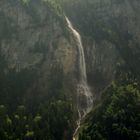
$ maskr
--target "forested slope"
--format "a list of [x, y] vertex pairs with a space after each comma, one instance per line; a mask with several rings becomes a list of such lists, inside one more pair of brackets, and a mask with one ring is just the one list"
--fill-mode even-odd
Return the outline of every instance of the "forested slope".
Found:
[[77, 84], [79, 81], [79, 56], [76, 41], [69, 28], [65, 19], [65, 15], [72, 21], [74, 28], [81, 34], [84, 49], [87, 72], [87, 80], [94, 97], [94, 104], [92, 112], [83, 120], [78, 134], [79, 140], [139, 140], [140, 136], [140, 116], [139, 112], [140, 104], [140, 14], [140, 2], [136, 0], [50, 0], [1, 0], [0, 3], [0, 125], [0, 140], [33, 140], [37, 139], [46, 140], [71, 140], [76, 126], [76, 120], [78, 117], [76, 103], [77, 105]]
[[72, 135], [75, 123], [74, 110], [74, 96], [75, 92], [73, 80], [76, 80], [75, 76], [76, 74], [76, 67], [75, 42], [68, 29], [66, 23], [62, 10], [59, 5], [59, 4], [54, 1], [30, 0], [1, 0], [0, 3], [0, 140], [12, 140], [35, 139], [53, 140], [72, 139]]
[[93, 88], [96, 94], [96, 97], [100, 96], [99, 102], [95, 104], [95, 108], [83, 122], [83, 127], [80, 132], [79, 136], [79, 140], [113, 140], [132, 140], [140, 138], [140, 116], [139, 112], [140, 104], [140, 41], [140, 17], [139, 12], [140, 2], [136, 0], [126, 0], [122, 1], [116, 0], [79, 0], [75, 1], [65, 0], [61, 3], [66, 12], [71, 18], [77, 28], [81, 34], [84, 43], [87, 62], [87, 66], [88, 70], [89, 82]]

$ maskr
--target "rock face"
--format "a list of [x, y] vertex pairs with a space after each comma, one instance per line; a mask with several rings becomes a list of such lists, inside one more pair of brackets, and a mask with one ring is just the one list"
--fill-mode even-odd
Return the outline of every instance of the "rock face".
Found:
[[[51, 65], [51, 62], [56, 61], [61, 61], [64, 65], [66, 67], [65, 72], [72, 71], [73, 67], [73, 63], [74, 55], [72, 46], [64, 35], [64, 31], [59, 20], [57, 19], [57, 15], [54, 15], [54, 13], [50, 11], [49, 7], [47, 7], [47, 4], [44, 5], [45, 2], [33, 2], [33, 1], [27, 6], [23, 3], [16, 1], [11, 1], [11, 3], [6, 1], [1, 1], [1, 6], [0, 10], [1, 16], [1, 34], [4, 33], [5, 35], [5, 38], [4, 35], [1, 37], [1, 51], [5, 57], [8, 63], [8, 68], [11, 69], [18, 69], [18, 71], [21, 71], [22, 69], [29, 68], [33, 67], [43, 62], [47, 63], [48, 60]], [[73, 59], [70, 59], [66, 57], [68, 57], [73, 58]]]
[[[82, 134], [79, 129], [79, 140], [96, 139], [134, 139], [138, 139], [138, 135], [134, 138], [125, 138], [126, 135], [122, 138], [120, 133], [115, 134], [114, 138], [111, 137], [114, 132], [113, 126], [110, 130], [109, 125], [111, 126], [115, 122], [119, 123], [116, 118], [116, 105], [114, 108], [115, 112], [111, 114], [113, 114], [114, 120], [111, 125], [109, 124], [111, 119], [109, 116], [107, 120], [104, 120], [105, 116], [104, 115], [105, 111], [103, 108], [107, 108], [110, 99], [111, 105], [113, 98], [107, 95], [111, 93], [113, 96], [117, 96], [114, 89], [110, 89], [110, 85], [108, 89], [108, 85], [114, 80], [119, 86], [127, 85], [128, 84], [133, 85], [136, 80], [139, 86], [140, 76], [140, 66], [139, 68], [140, 60], [140, 8], [140, 2], [137, 0], [86, 0], [68, 0], [62, 4], [70, 18], [79, 32], [81, 33], [85, 51], [86, 55], [86, 60], [88, 80], [89, 83], [93, 89], [96, 99], [100, 99], [100, 94], [105, 88], [105, 91], [100, 102], [93, 111], [93, 113], [91, 112], [83, 122], [83, 128], [81, 128]], [[97, 124], [103, 121], [106, 125], [99, 125]], [[106, 133], [107, 137], [102, 137], [104, 132]], [[128, 90], [125, 98], [127, 99], [129, 91]], [[121, 109], [127, 110], [126, 107], [121, 107]], [[106, 111], [110, 113], [110, 105], [108, 110]], [[127, 122], [130, 119], [128, 118], [124, 120]], [[106, 98], [107, 100], [104, 105], [103, 103]], [[119, 92], [119, 94], [124, 94], [124, 92]], [[104, 127], [106, 127], [108, 131], [105, 131]], [[134, 115], [139, 118], [139, 115]], [[135, 124], [131, 122], [132, 126]], [[120, 101], [121, 97], [117, 100]], [[125, 102], [123, 99], [123, 105]], [[95, 119], [97, 117], [99, 121]], [[108, 135], [109, 132], [112, 135]], [[119, 124], [116, 128], [118, 129]], [[132, 100], [130, 98], [129, 102]], [[102, 127], [104, 128], [102, 132]], [[131, 134], [128, 136], [131, 137]], [[136, 98], [138, 99], [138, 95]], [[97, 132], [101, 132], [100, 134]]]
[[120, 62], [121, 58], [118, 52], [115, 47], [115, 45], [110, 42], [105, 40], [98, 43], [95, 40], [90, 43], [91, 44], [85, 43], [85, 49], [87, 61], [87, 73], [89, 82], [91, 86], [92, 88], [93, 86], [93, 90], [96, 94], [97, 99], [101, 98], [100, 97], [100, 94], [103, 89], [110, 84], [110, 83], [114, 77], [116, 66], [117, 62]]
[[[60, 13], [47, 2], [38, 0], [34, 1], [32, 0], [28, 3], [25, 1], [2, 0], [0, 3], [0, 42], [1, 60], [2, 65], [5, 60], [6, 65], [3, 69], [3, 73], [7, 74], [11, 72], [19, 73], [25, 70], [34, 70], [36, 74], [39, 78], [37, 78], [41, 85], [47, 83], [47, 78], [51, 71], [51, 68], [59, 65], [63, 69], [66, 79], [72, 76], [72, 84], [77, 79], [78, 65], [77, 66], [78, 55], [75, 41], [67, 27], [66, 22], [62, 13]], [[66, 12], [70, 17], [81, 34], [86, 58], [86, 62], [88, 81], [94, 91], [100, 97], [100, 93], [113, 79], [117, 65], [125, 62], [125, 47], [126, 47], [133, 51], [133, 55], [139, 49], [140, 41], [139, 32], [140, 26], [139, 21], [140, 23], [139, 10], [139, 2], [136, 0], [132, 1], [128, 0], [122, 2], [109, 0], [99, 1], [78, 1], [73, 5], [74, 1], [67, 0], [63, 5]], [[46, 89], [42, 91], [46, 92]]]
[[[83, 0], [71, 1], [68, 0], [62, 3], [62, 4], [66, 12], [69, 16], [77, 28], [80, 32], [83, 38], [82, 39], [84, 44], [86, 56], [87, 72], [90, 85], [93, 87], [95, 93], [99, 93], [97, 95], [112, 81], [115, 74], [117, 64], [118, 65], [125, 64], [130, 66], [131, 68], [136, 67], [136, 60], [138, 60], [138, 55], [136, 56], [136, 51], [139, 55], [140, 43], [140, 35], [139, 37], [140, 29], [140, 21], [139, 10], [140, 2], [136, 0], [133, 1], [129, 0], [122, 1], [114, 0], [91, 0], [85, 1]], [[131, 59], [129, 61], [127, 54], [131, 55]], [[137, 62], [137, 66], [138, 64], [140, 62]], [[132, 56], [133, 53], [133, 58]]]
[[[41, 124], [45, 126], [41, 128], [43, 133], [44, 132], [49, 134], [44, 134], [37, 136], [39, 132], [36, 132], [35, 137], [43, 138], [48, 139], [62, 139], [71, 140], [75, 125], [76, 115], [72, 115], [74, 110], [72, 105], [76, 105], [76, 90], [75, 86], [78, 80], [78, 69], [77, 60], [78, 62], [77, 47], [76, 41], [68, 26], [65, 17], [59, 8], [56, 3], [50, 3], [53, 1], [33, 0], [1, 0], [0, 3], [0, 69], [0, 105], [6, 106], [7, 110], [8, 110], [11, 117], [20, 105], [25, 106], [27, 112], [27, 116], [33, 116], [39, 112], [39, 110], [43, 110], [40, 114], [45, 117], [46, 125], [42, 120]], [[47, 130], [50, 125], [55, 125], [53, 129], [53, 127]], [[48, 113], [50, 115], [43, 115], [44, 112]], [[54, 121], [46, 122], [51, 119]], [[53, 109], [59, 111], [53, 112]], [[72, 111], [69, 116], [69, 110]], [[18, 137], [18, 134], [16, 133], [15, 137]], [[65, 120], [61, 118], [65, 116]], [[54, 106], [52, 110], [51, 108], [54, 104]], [[50, 109], [52, 111], [47, 111]], [[56, 122], [53, 120], [57, 120]], [[18, 128], [22, 129], [21, 127]]]
[[[60, 85], [66, 94], [66, 98], [71, 100], [72, 97], [74, 103], [76, 102], [75, 97], [75, 86], [79, 78], [78, 69], [78, 51], [76, 41], [68, 27], [63, 12], [56, 5], [54, 6], [51, 2], [52, 0], [48, 1], [44, 0], [20, 0], [0, 0], [0, 80], [0, 104], [8, 104], [13, 110], [16, 105], [24, 103], [28, 100], [32, 103], [35, 97], [39, 103], [40, 101], [48, 99], [43, 97], [47, 95], [53, 96], [51, 90], [54, 89], [58, 89]], [[117, 65], [123, 65], [128, 66], [132, 71], [139, 74], [140, 68], [138, 67], [140, 59], [140, 15], [139, 17], [140, 9], [140, 2], [137, 0], [92, 0], [67, 0], [66, 3], [62, 3], [66, 13], [70, 18], [76, 29], [81, 35], [85, 53], [87, 73], [87, 81], [90, 86], [93, 93], [96, 93], [96, 98], [100, 100], [100, 94], [110, 83], [114, 78]], [[11, 102], [14, 97], [15, 103]]]
[[[53, 74], [60, 74], [56, 72], [58, 68], [62, 69], [64, 77], [66, 83], [74, 79], [77, 67], [77, 54], [76, 47], [74, 39], [69, 30], [63, 14], [56, 11], [54, 7], [48, 2], [37, 0], [36, 1], [32, 0], [27, 4], [26, 1], [2, 0], [0, 2], [0, 55], [1, 73], [0, 79], [5, 85], [5, 87], [1, 87], [1, 91], [2, 93], [1, 98], [3, 104], [4, 101], [3, 94], [5, 94], [4, 88], [8, 86], [7, 84], [13, 83], [13, 86], [9, 85], [11, 89], [9, 91], [5, 91], [12, 97], [13, 95], [9, 93], [13, 88], [18, 86], [17, 83], [19, 83], [19, 88], [21, 88], [16, 92], [21, 92], [20, 94], [25, 96], [29, 96], [32, 94], [47, 94], [48, 88], [48, 84], [50, 81], [49, 76], [55, 68], [56, 70]], [[8, 82], [4, 79], [12, 79]], [[9, 78], [13, 76], [13, 79]], [[69, 86], [71, 84], [65, 84]]]

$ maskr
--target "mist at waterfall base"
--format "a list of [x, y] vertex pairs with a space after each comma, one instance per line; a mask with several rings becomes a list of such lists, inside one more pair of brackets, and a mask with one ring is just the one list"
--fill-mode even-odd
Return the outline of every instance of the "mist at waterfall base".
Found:
[[86, 66], [85, 60], [84, 49], [82, 43], [81, 37], [79, 33], [73, 28], [72, 24], [68, 18], [66, 17], [65, 17], [69, 28], [73, 34], [74, 38], [75, 37], [78, 49], [79, 57], [79, 70], [80, 78], [81, 78], [77, 87], [77, 109], [79, 117], [79, 119], [77, 121], [77, 127], [75, 131], [73, 136], [73, 140], [75, 140], [75, 138], [74, 138], [78, 131], [80, 127], [80, 123], [82, 119], [86, 116], [86, 114], [90, 112], [92, 108], [93, 104], [93, 97], [89, 87], [87, 83]]

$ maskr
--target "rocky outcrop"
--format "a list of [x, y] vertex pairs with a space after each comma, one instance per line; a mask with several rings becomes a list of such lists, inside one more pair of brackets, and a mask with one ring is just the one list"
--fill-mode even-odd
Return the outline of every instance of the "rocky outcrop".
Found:
[[[95, 93], [99, 94], [113, 79], [116, 70], [116, 66], [121, 65], [126, 65], [130, 67], [134, 71], [139, 71], [137, 66], [140, 61], [135, 61], [139, 59], [140, 42], [139, 29], [140, 29], [139, 25], [140, 20], [139, 11], [140, 2], [136, 0], [130, 1], [132, 0], [117, 1], [119, 0], [90, 0], [86, 1], [82, 0], [72, 1], [66, 0], [68, 1], [62, 2], [62, 6], [63, 6], [66, 12], [71, 18], [71, 19], [81, 34], [83, 38], [82, 39], [84, 44], [86, 56], [87, 72], [89, 82]], [[132, 68], [137, 67], [135, 70]], [[132, 55], [129, 58], [128, 55]]]
[[[0, 79], [2, 83], [3, 82], [5, 86], [0, 88], [1, 90], [1, 100], [6, 102], [5, 97], [3, 98], [4, 93], [6, 97], [6, 91], [9, 95], [9, 96], [14, 98], [11, 92], [12, 91], [17, 92], [15, 99], [19, 93], [21, 97], [20, 103], [25, 98], [31, 98], [37, 94], [41, 96], [48, 93], [49, 84], [51, 80], [51, 75], [60, 75], [59, 70], [63, 72], [64, 77], [62, 81], [66, 86], [63, 87], [68, 91], [67, 96], [72, 96], [71, 90], [75, 91], [72, 87], [74, 82], [70, 82], [76, 80], [75, 76], [74, 76], [77, 70], [77, 54], [75, 42], [73, 37], [70, 32], [68, 28], [64, 17], [62, 13], [60, 15], [57, 11], [50, 3], [46, 1], [36, 0], [37, 1], [32, 0], [27, 3], [24, 1], [5, 0], [1, 0], [0, 3], [0, 53], [1, 61], [0, 59], [1, 69]], [[10, 88], [4, 91], [9, 85]], [[16, 86], [19, 82], [19, 87]], [[4, 79], [9, 79], [9, 83], [8, 81]], [[13, 84], [11, 87], [11, 82]], [[67, 83], [72, 83], [70, 84], [65, 84]], [[9, 77], [13, 77], [12, 79]]]
[[[44, 63], [45, 62], [49, 61], [50, 65], [52, 61], [61, 61], [61, 63], [66, 64], [63, 66], [67, 67], [67, 70], [64, 70], [65, 72], [72, 71], [73, 68], [72, 59], [66, 58], [69, 57], [75, 53], [72, 53], [74, 48], [69, 42], [69, 40], [64, 36], [64, 32], [60, 24], [62, 24], [58, 21], [57, 16], [56, 16], [52, 13], [45, 3], [46, 2], [32, 2], [31, 6], [27, 6], [24, 4], [18, 1], [10, 1], [12, 2], [1, 1], [1, 6], [0, 10], [1, 16], [1, 32], [5, 34], [6, 35], [1, 37], [1, 51], [3, 55], [6, 59], [8, 63], [8, 68], [21, 70], [25, 68], [29, 68], [33, 67], [42, 62]], [[74, 59], [74, 56], [72, 58]]]
[[[108, 86], [114, 77], [117, 63], [121, 62], [121, 58], [118, 52], [115, 47], [115, 45], [110, 42], [105, 40], [99, 43], [94, 40], [92, 42], [91, 39], [89, 42], [89, 40], [85, 42], [85, 49], [87, 61], [86, 60], [87, 68], [87, 72], [89, 84], [90, 84], [93, 91], [98, 99], [100, 98], [100, 94], [102, 90], [104, 90], [105, 87]], [[90, 42], [92, 43], [89, 43]]]

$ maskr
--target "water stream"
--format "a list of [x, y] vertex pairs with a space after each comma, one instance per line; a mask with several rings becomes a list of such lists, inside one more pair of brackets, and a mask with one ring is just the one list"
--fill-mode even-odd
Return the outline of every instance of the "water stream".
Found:
[[86, 65], [84, 50], [82, 43], [80, 34], [76, 31], [72, 25], [72, 24], [66, 16], [66, 20], [69, 28], [73, 34], [76, 40], [78, 49], [79, 57], [79, 69], [80, 79], [79, 83], [77, 87], [77, 108], [79, 116], [79, 119], [77, 121], [77, 128], [76, 128], [73, 136], [73, 140], [75, 140], [75, 136], [77, 133], [80, 127], [80, 123], [83, 118], [91, 111], [93, 104], [93, 96], [91, 92], [87, 82]]

